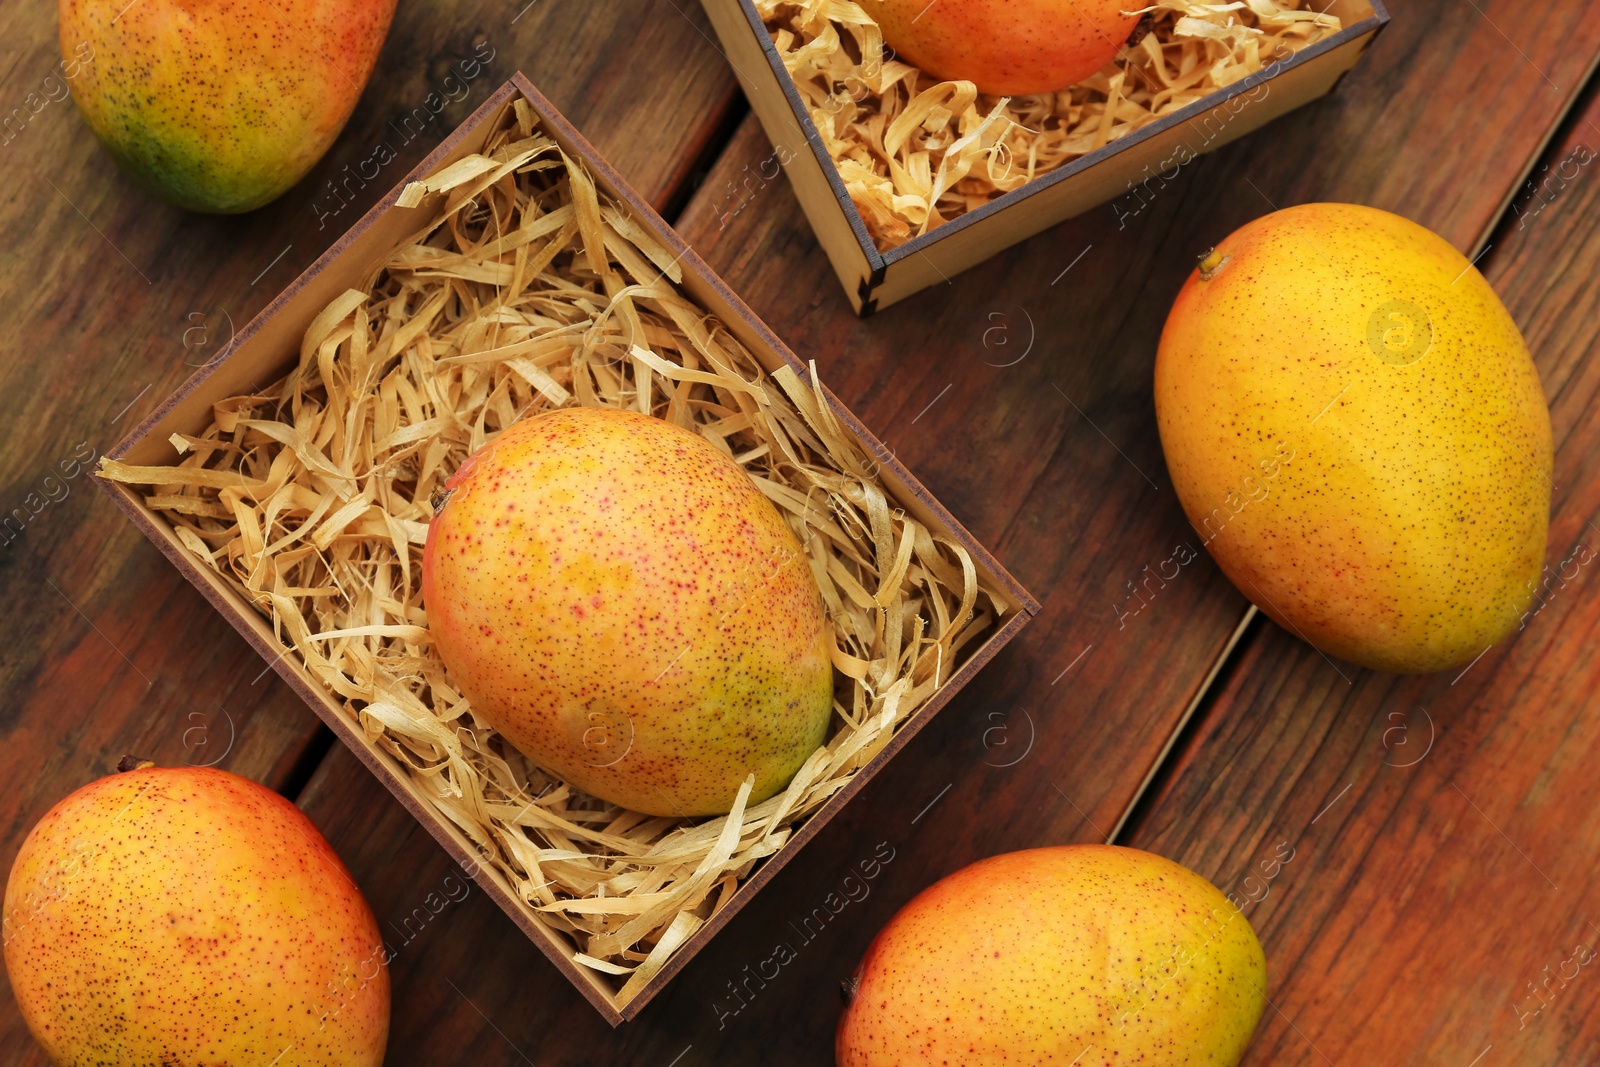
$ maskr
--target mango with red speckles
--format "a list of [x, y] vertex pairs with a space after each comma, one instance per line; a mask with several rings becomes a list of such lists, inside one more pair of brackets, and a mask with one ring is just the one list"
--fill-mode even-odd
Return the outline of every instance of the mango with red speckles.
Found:
[[1241, 910], [1201, 876], [1165, 858], [1133, 849], [1096, 844], [1022, 850], [981, 860], [932, 885], [899, 911], [872, 942], [847, 989], [849, 1000], [835, 1037], [838, 1067], [1003, 1067], [1129, 1067], [1136, 1064], [1201, 1064], [1230, 1067], [1239, 1063], [1265, 1007], [1267, 977], [1263, 949]]
[[1484, 277], [1450, 244], [1417, 223], [1359, 204], [1310, 204], [1280, 211], [1247, 224], [1219, 244], [1186, 282], [1166, 322], [1155, 366], [1155, 403], [1161, 439], [1176, 492], [1198, 536], [1236, 586], [1276, 622], [1329, 654], [1381, 671], [1428, 672], [1466, 664], [1516, 629], [1533, 598], [1544, 560], [1551, 495], [1552, 431], [1539, 376], [1516, 325]]
[[1120, 52], [1138, 22], [1138, 14], [1124, 14], [1123, 9], [1137, 10], [1140, 5], [1113, 0], [860, 0], [861, 7], [878, 23], [886, 42], [899, 58], [941, 79], [972, 81], [980, 92], [998, 95], [1040, 94], [1067, 88], [1095, 74]]
[[215, 768], [160, 768], [145, 764], [88, 784], [53, 807], [27, 836], [12, 868], [4, 896], [4, 959], [11, 986], [26, 1023], [54, 1064], [289, 1065], [376, 1067], [383, 1059], [389, 1019], [387, 955], [371, 910], [326, 840], [293, 803], [249, 780]]
[[557, 410], [513, 424], [473, 455], [450, 478], [429, 530], [423, 564], [423, 594], [431, 640], [474, 712], [539, 765], [597, 797], [648, 814], [693, 816], [728, 812], [748, 775], [755, 775], [750, 804], [779, 792], [824, 740], [833, 707], [831, 636], [811, 562], [777, 510], [737, 462], [696, 433], [637, 412], [588, 407]]
[[71, 57], [87, 41], [94, 59], [71, 84], [81, 114], [109, 152], [138, 184], [182, 207], [201, 212], [236, 213], [257, 209], [291, 188], [321, 158], [346, 123], [375, 64], [395, 11], [395, 0], [58, 0], [62, 55]]

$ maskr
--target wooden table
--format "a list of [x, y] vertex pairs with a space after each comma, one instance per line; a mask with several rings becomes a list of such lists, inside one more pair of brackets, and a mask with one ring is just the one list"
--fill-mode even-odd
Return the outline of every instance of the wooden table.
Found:
[[[1576, 945], [1600, 940], [1600, 777], [1585, 760], [1600, 746], [1600, 575], [1583, 566], [1517, 635], [1459, 674], [1400, 679], [1331, 662], [1258, 616], [1202, 554], [1135, 616], [1125, 615], [1126, 586], [1192, 536], [1164, 471], [1149, 388], [1160, 320], [1197, 254], [1248, 219], [1295, 202], [1348, 199], [1405, 213], [1474, 254], [1529, 338], [1551, 405], [1557, 440], [1551, 568], [1600, 545], [1600, 288], [1600, 185], [1594, 169], [1532, 191], [1580, 146], [1600, 147], [1600, 105], [1586, 86], [1600, 53], [1600, 0], [1392, 0], [1394, 22], [1335, 94], [1195, 163], [1124, 229], [1107, 206], [863, 322], [854, 319], [786, 184], [769, 182], [731, 216], [732, 190], [769, 153], [693, 0], [411, 1], [400, 15], [356, 117], [311, 178], [272, 206], [240, 220], [192, 217], [155, 203], [121, 178], [67, 102], [51, 103], [0, 149], [0, 319], [8, 355], [0, 364], [0, 508], [26, 513], [25, 531], [0, 549], [0, 706], [3, 863], [47, 807], [133, 751], [166, 763], [213, 763], [263, 781], [299, 802], [344, 857], [397, 947], [389, 1064], [829, 1064], [840, 982], [893, 911], [933, 879], [997, 850], [1109, 838], [1169, 855], [1232, 890], [1284, 841], [1295, 854], [1248, 913], [1267, 949], [1272, 998], [1247, 1064], [1586, 1064], [1600, 1061], [1600, 974], [1552, 977]], [[522, 69], [1045, 604], [1038, 619], [634, 1021], [613, 1032], [480, 892], [408, 935], [399, 925], [452, 870], [441, 850], [91, 485], [45, 477], [119, 440], [513, 70]], [[371, 153], [390, 120], [419, 104], [456, 60], [492, 47], [489, 70], [352, 205], [328, 217], [324, 183]], [[736, 1015], [727, 986], [882, 841], [895, 851], [882, 876]], [[4, 9], [0, 112], [22, 102], [56, 63], [54, 11], [37, 2]], [[43, 1064], [8, 995], [0, 998], [0, 1063]]]

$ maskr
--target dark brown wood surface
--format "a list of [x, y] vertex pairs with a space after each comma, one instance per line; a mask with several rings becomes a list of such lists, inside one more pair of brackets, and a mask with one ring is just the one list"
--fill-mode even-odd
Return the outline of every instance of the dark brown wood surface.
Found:
[[[312, 178], [269, 209], [241, 220], [196, 219], [158, 206], [120, 180], [66, 101], [48, 106], [0, 154], [0, 306], [13, 355], [0, 368], [4, 508], [18, 507], [80, 440], [103, 450], [226, 340], [225, 310], [239, 326], [512, 69], [522, 68], [823, 378], [1046, 606], [1040, 616], [637, 1020], [613, 1031], [476, 888], [434, 915], [423, 900], [467, 885], [431, 839], [313, 719], [256, 659], [79, 475], [0, 556], [11, 611], [0, 619], [0, 720], [6, 728], [4, 864], [43, 809], [132, 749], [168, 762], [211, 762], [251, 775], [295, 795], [346, 859], [396, 949], [390, 1064], [829, 1064], [838, 984], [894, 909], [936, 877], [994, 851], [1110, 836], [1238, 630], [1247, 605], [1203, 555], [1168, 583], [1129, 594], [1192, 536], [1164, 474], [1148, 389], [1155, 342], [1165, 311], [1196, 254], [1246, 220], [1288, 203], [1339, 198], [1400, 210], [1471, 250], [1510, 217], [1487, 263], [1540, 355], [1561, 442], [1553, 552], [1582, 541], [1580, 515], [1594, 522], [1593, 326], [1590, 170], [1521, 232], [1506, 208], [1600, 55], [1600, 3], [1396, 0], [1393, 23], [1336, 94], [1185, 168], [1136, 215], [1103, 207], [864, 322], [854, 319], [785, 183], [759, 177], [770, 146], [742, 108], [699, 9], [680, 0], [537, 0], [537, 4], [405, 4], [357, 117]], [[1182, 859], [1229, 889], [1282, 838], [1307, 842], [1252, 916], [1267, 944], [1279, 1014], [1265, 1022], [1251, 1062], [1460, 1063], [1494, 1043], [1484, 1062], [1577, 1063], [1596, 1058], [1587, 970], [1519, 1036], [1505, 998], [1569, 957], [1583, 909], [1597, 790], [1584, 762], [1592, 739], [1594, 617], [1581, 615], [1587, 568], [1510, 649], [1491, 652], [1457, 686], [1362, 675], [1352, 691], [1312, 653], [1255, 623], [1123, 839]], [[451, 66], [485, 44], [496, 56], [472, 93], [327, 224], [327, 181], [364, 157]], [[20, 101], [54, 65], [54, 12], [15, 5], [0, 16], [11, 55], [0, 89]], [[880, 848], [895, 858], [813, 941], [785, 932]], [[42, 1063], [7, 996], [0, 998], [0, 1062]], [[1420, 765], [1400, 770], [1424, 723], [1384, 736], [1415, 703], [1429, 707], [1439, 741]], [[783, 938], [800, 950], [775, 980], [730, 990]], [[1309, 820], [1349, 782], [1356, 783], [1314, 827]]]

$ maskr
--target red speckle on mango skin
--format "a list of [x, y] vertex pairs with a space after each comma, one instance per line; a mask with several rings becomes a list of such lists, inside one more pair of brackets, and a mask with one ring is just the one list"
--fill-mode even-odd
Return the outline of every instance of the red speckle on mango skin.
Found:
[[1240, 1061], [1264, 1009], [1267, 980], [1264, 953], [1247, 920], [1215, 887], [1195, 873], [1161, 856], [1117, 846], [1081, 845], [1025, 850], [982, 859], [934, 884], [909, 902], [874, 939], [857, 970], [854, 996], [841, 1018], [836, 1037], [837, 1067], [1124, 1067], [1184, 1064], [1231, 1067]]
[[478, 715], [539, 764], [593, 795], [647, 814], [688, 816], [727, 812], [748, 773], [757, 776], [751, 804], [778, 792], [824, 739], [832, 708], [831, 637], [818, 587], [797, 538], [741, 466], [698, 435], [644, 414], [605, 408], [570, 408], [525, 420], [510, 427], [466, 461], [446, 483], [450, 493], [431, 523], [423, 563], [423, 596], [431, 636], [452, 677]]
[[289, 189], [321, 158], [346, 123], [376, 62], [394, 15], [394, 0], [96, 0], [58, 0], [62, 57], [78, 65], [70, 87], [83, 118], [135, 182], [181, 206], [196, 211], [231, 213], [253, 210]]
[[10, 873], [4, 901], [5, 962], [14, 995], [30, 1028], [53, 1062], [64, 1064], [159, 1064], [171, 1067], [284, 1063], [376, 1067], [383, 1059], [390, 1016], [386, 956], [373, 914], [335, 853], [305, 815], [285, 798], [249, 780], [215, 768], [148, 768], [112, 775], [81, 788], [50, 810], [26, 838]]
[[1125, 44], [1138, 21], [1138, 15], [1122, 15], [1123, 8], [1138, 8], [1121, 0], [932, 0], [860, 0], [862, 8], [879, 24], [885, 40], [899, 58], [941, 79], [972, 81], [981, 92], [997, 95], [1028, 95], [1064, 89], [1087, 78], [1112, 61]]

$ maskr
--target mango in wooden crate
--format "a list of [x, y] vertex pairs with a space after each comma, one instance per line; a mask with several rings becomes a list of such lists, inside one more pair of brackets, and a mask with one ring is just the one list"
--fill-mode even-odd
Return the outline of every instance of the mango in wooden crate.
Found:
[[595, 796], [649, 815], [686, 816], [727, 812], [748, 775], [755, 774], [751, 804], [782, 789], [824, 739], [832, 708], [831, 638], [819, 589], [798, 539], [744, 469], [702, 437], [658, 418], [610, 408], [583, 407], [558, 410], [515, 423], [474, 454], [451, 476], [431, 524], [424, 556], [423, 595], [430, 633], [451, 677], [480, 716], [534, 762]]
[[210, 0], [200, 3], [164, 0], [58, 0], [62, 54], [83, 61], [85, 44], [92, 58], [81, 63], [71, 85], [80, 112], [107, 149], [135, 182], [180, 206], [197, 212], [233, 213], [249, 211], [276, 198], [300, 180], [325, 153], [347, 121], [377, 60], [395, 10], [395, 0]]
[[1138, 9], [1119, 0], [860, 0], [861, 6], [878, 24], [886, 42], [897, 57], [940, 79], [972, 81], [980, 92], [1002, 96], [1046, 93], [1069, 87], [1095, 74], [1121, 51], [1138, 21], [1138, 14], [1124, 14], [1123, 8]]

